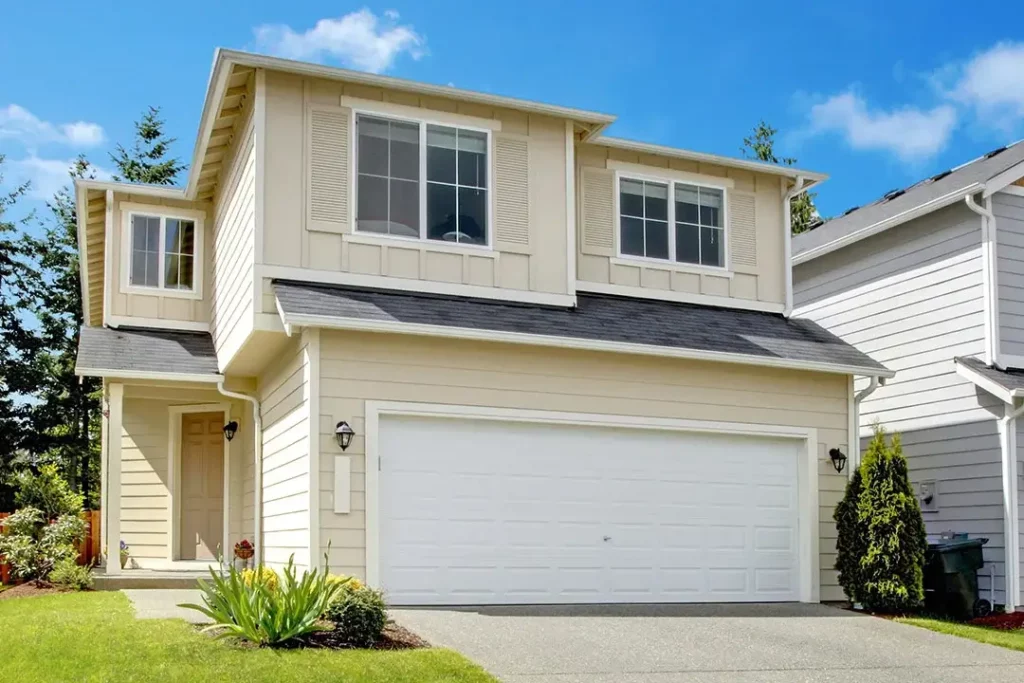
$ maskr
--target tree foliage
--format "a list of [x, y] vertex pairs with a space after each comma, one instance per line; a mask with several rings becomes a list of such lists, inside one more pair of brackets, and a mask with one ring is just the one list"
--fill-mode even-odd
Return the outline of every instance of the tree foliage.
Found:
[[185, 167], [177, 157], [168, 157], [171, 145], [175, 142], [175, 138], [167, 138], [163, 131], [164, 121], [159, 116], [159, 108], [150, 106], [135, 124], [135, 138], [130, 150], [119, 144], [111, 157], [118, 169], [119, 175], [114, 175], [114, 179], [129, 182], [162, 185], [170, 185], [174, 183], [178, 175]]
[[918, 502], [909, 480], [907, 463], [902, 451], [899, 434], [895, 434], [888, 443], [883, 428], [876, 427], [874, 436], [834, 515], [838, 531], [836, 569], [840, 572], [839, 580], [849, 598], [876, 612], [897, 613], [915, 609], [923, 603], [923, 570], [927, 545], [925, 528]]
[[[792, 166], [796, 164], [796, 158], [790, 157], [778, 157], [775, 152], [775, 136], [778, 130], [762, 120], [754, 128], [750, 136], [744, 137], [741, 151], [745, 157], [752, 158], [765, 162], [779, 165]], [[821, 220], [814, 202], [817, 193], [805, 192], [791, 199], [792, 234], [799, 234], [810, 230]]]

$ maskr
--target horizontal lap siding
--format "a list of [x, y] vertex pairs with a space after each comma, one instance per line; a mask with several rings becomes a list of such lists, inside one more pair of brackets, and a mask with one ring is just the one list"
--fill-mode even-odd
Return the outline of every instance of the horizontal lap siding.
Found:
[[121, 539], [129, 545], [131, 556], [137, 558], [167, 558], [170, 527], [168, 516], [168, 486], [169, 418], [167, 402], [126, 398], [123, 408], [123, 420], [121, 450]]
[[281, 354], [278, 362], [259, 378], [259, 392], [263, 425], [262, 513], [265, 562], [271, 566], [282, 567], [293, 554], [297, 565], [309, 566], [309, 490], [310, 482], [309, 435], [310, 431], [307, 362], [304, 347], [296, 343]]
[[[847, 378], [842, 376], [670, 360], [390, 335], [323, 332], [321, 341], [320, 468], [321, 551], [325, 553], [330, 542], [332, 569], [363, 576], [365, 572], [365, 401], [370, 400], [402, 401], [765, 424], [818, 428], [822, 600], [842, 599], [832, 568], [835, 550], [832, 511], [842, 494], [846, 478], [836, 474], [827, 461], [827, 449], [847, 444]], [[351, 513], [335, 514], [333, 498], [334, 460], [340, 453], [334, 439], [334, 424], [343, 418], [357, 433], [345, 455], [352, 456]]]
[[1024, 197], [997, 192], [993, 197], [992, 209], [997, 225], [997, 243], [1000, 329], [1001, 333], [999, 352], [1024, 357]]
[[864, 401], [861, 407], [861, 426], [865, 428], [878, 421], [891, 430], [899, 431], [990, 419], [998, 402], [955, 373], [954, 356], [974, 356], [984, 354], [984, 309], [980, 217], [957, 204], [794, 268], [794, 294], [798, 316], [810, 318], [896, 372], [896, 377]]

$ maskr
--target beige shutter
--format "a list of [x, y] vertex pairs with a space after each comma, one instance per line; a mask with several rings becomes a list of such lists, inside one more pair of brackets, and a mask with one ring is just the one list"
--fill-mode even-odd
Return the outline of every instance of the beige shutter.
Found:
[[730, 253], [733, 266], [755, 267], [757, 263], [756, 226], [756, 198], [754, 194], [731, 190], [729, 193], [727, 239], [730, 246]]
[[350, 160], [350, 109], [337, 107], [311, 107], [308, 114], [309, 204], [309, 216], [308, 229], [332, 232], [347, 231], [350, 218], [350, 180], [349, 176]]
[[588, 254], [603, 256], [614, 256], [616, 218], [614, 214], [614, 172], [606, 169], [584, 167], [582, 173], [581, 189], [582, 205], [582, 228], [581, 251]]
[[521, 250], [529, 245], [529, 145], [526, 137], [501, 134], [494, 135], [495, 241], [499, 249], [512, 250]]

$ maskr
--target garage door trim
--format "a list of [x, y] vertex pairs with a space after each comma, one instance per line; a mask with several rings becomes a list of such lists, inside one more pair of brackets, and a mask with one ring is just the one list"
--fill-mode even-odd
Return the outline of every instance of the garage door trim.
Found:
[[799, 548], [799, 598], [801, 602], [818, 602], [820, 593], [819, 564], [817, 430], [813, 428], [619, 415], [613, 415], [406, 402], [367, 401], [365, 420], [366, 569], [368, 582], [375, 586], [380, 585], [379, 476], [380, 461], [379, 446], [380, 419], [383, 415], [483, 420], [673, 431], [752, 436], [767, 436], [792, 439], [802, 442], [803, 452], [798, 464], [799, 478], [799, 505], [798, 526]]

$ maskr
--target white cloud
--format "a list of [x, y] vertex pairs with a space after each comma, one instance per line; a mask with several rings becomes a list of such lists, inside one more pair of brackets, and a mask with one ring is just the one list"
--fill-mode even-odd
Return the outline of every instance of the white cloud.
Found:
[[34, 146], [40, 144], [52, 143], [78, 147], [89, 147], [101, 144], [105, 138], [103, 128], [97, 124], [81, 121], [63, 124], [56, 124], [42, 120], [23, 107], [16, 104], [11, 104], [4, 108], [0, 108], [0, 139], [7, 138], [16, 139], [26, 145]]
[[1002, 42], [977, 55], [962, 65], [949, 65], [936, 73], [936, 80], [946, 91], [946, 95], [955, 101], [972, 108], [983, 122], [1005, 129], [1013, 128], [1024, 120], [1024, 43]]
[[338, 18], [320, 19], [313, 28], [301, 33], [284, 24], [262, 25], [254, 29], [257, 46], [276, 55], [288, 58], [318, 61], [333, 59], [353, 68], [376, 73], [388, 70], [400, 54], [407, 53], [414, 59], [419, 59], [426, 53], [425, 38], [414, 30], [411, 25], [398, 25], [399, 14], [393, 10], [385, 10], [383, 20], [365, 8]]
[[[63, 187], [69, 186], [71, 182], [69, 172], [76, 159], [46, 159], [32, 154], [26, 158], [15, 160], [8, 159], [4, 161], [5, 185], [16, 186], [26, 182], [30, 183], [28, 196], [36, 199], [49, 200]], [[97, 179], [108, 180], [111, 176], [110, 172], [100, 167], [90, 166], [91, 171], [96, 174]]]
[[951, 105], [941, 105], [927, 111], [909, 106], [889, 111], [870, 108], [864, 98], [851, 89], [810, 106], [808, 135], [839, 133], [853, 149], [891, 152], [904, 161], [922, 160], [933, 156], [945, 147], [956, 126], [958, 113]]

